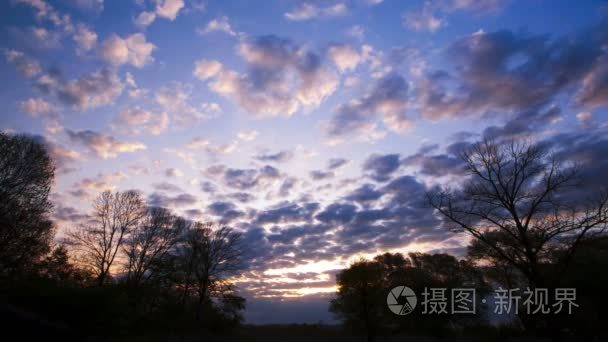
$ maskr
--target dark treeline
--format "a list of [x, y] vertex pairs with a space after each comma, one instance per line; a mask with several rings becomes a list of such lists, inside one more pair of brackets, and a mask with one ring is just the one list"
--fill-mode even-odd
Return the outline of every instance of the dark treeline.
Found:
[[13, 332], [25, 339], [29, 337], [55, 337], [79, 339], [83, 337], [148, 336], [158, 333], [180, 335], [205, 331], [218, 332], [229, 331], [241, 323], [246, 300], [238, 294], [230, 278], [245, 267], [241, 235], [230, 228], [209, 223], [187, 221], [167, 209], [147, 206], [137, 191], [102, 192], [94, 202], [92, 216], [80, 226], [71, 229], [63, 236], [55, 236], [56, 228], [50, 217], [52, 206], [48, 198], [54, 176], [54, 165], [44, 146], [31, 137], [2, 134], [0, 138], [0, 311], [3, 317], [4, 335]]

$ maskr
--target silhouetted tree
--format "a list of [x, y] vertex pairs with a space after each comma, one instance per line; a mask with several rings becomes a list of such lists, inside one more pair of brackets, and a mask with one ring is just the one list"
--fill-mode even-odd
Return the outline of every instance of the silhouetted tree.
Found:
[[[490, 280], [498, 284], [504, 285], [507, 288], [516, 288], [519, 286], [527, 286], [526, 278], [510, 263], [505, 259], [493, 248], [490, 245], [479, 239], [473, 239], [467, 248], [467, 254], [468, 258], [472, 263], [482, 265], [484, 274]], [[510, 248], [502, 241], [511, 239], [506, 233], [501, 231], [489, 231], [483, 233], [485, 240], [501, 245], [506, 250]], [[515, 252], [506, 251], [506, 253], [511, 255]]]
[[[596, 236], [582, 240], [576, 252], [572, 257], [571, 264], [557, 286], [569, 288], [576, 288], [576, 302], [578, 306], [571, 316], [565, 311], [554, 319], [552, 329], [557, 326], [569, 330], [571, 339], [591, 341], [604, 341], [608, 339], [608, 332], [604, 326], [608, 319], [608, 314], [605, 309], [608, 304], [608, 297], [604, 293], [608, 279], [608, 242], [608, 236]], [[557, 250], [554, 257], [557, 261], [563, 257], [564, 250]]]
[[50, 251], [50, 243], [54, 235], [54, 227], [48, 216], [52, 206], [48, 198], [53, 180], [55, 168], [43, 144], [31, 137], [20, 135], [10, 135], [0, 131], [0, 276], [29, 267]]
[[220, 299], [220, 305], [219, 307], [223, 317], [227, 320], [228, 324], [233, 326], [239, 324], [243, 319], [242, 312], [245, 308], [246, 300], [242, 297], [237, 295], [232, 291], [223, 293]]
[[407, 319], [390, 312], [387, 306], [387, 298], [389, 291], [398, 286], [406, 286], [412, 289], [418, 296], [419, 307], [422, 301], [421, 295], [426, 288], [450, 288], [473, 287], [477, 289], [477, 296], [485, 294], [486, 287], [481, 274], [467, 260], [459, 260], [447, 254], [410, 253], [407, 258], [399, 253], [387, 253], [376, 256], [372, 261], [360, 260], [336, 275], [338, 290], [335, 297], [331, 300], [330, 309], [346, 326], [366, 333], [369, 341], [376, 335], [402, 331], [423, 331], [427, 333], [439, 334], [451, 325], [468, 326], [483, 324], [482, 309], [477, 299], [476, 311], [481, 314], [475, 316], [442, 314], [438, 315], [423, 315], [420, 308], [408, 314]]
[[348, 326], [355, 329], [359, 328], [363, 330], [366, 334], [368, 341], [373, 341], [374, 337], [378, 332], [382, 321], [383, 311], [386, 310], [386, 295], [390, 288], [385, 287], [389, 284], [383, 282], [382, 269], [381, 265], [377, 262], [362, 260], [353, 264], [347, 269], [343, 270], [335, 276], [338, 287], [338, 291], [335, 298], [330, 301], [330, 310]]
[[143, 283], [158, 275], [155, 269], [160, 266], [178, 241], [179, 237], [186, 225], [185, 221], [181, 218], [171, 213], [168, 209], [155, 207], [149, 207], [136, 226], [132, 229], [123, 246], [124, 252], [127, 258], [125, 269], [127, 273], [127, 284], [135, 290]]
[[98, 285], [103, 285], [108, 279], [117, 256], [127, 238], [133, 229], [137, 227], [145, 212], [145, 207], [140, 195], [137, 191], [115, 192], [105, 191], [95, 200], [94, 205], [93, 219], [76, 230], [69, 232], [67, 242], [76, 249], [76, 254], [80, 261], [91, 268], [96, 277]]
[[190, 291], [194, 291], [197, 297], [196, 312], [196, 319], [200, 320], [203, 307], [213, 296], [229, 294], [233, 293], [232, 284], [226, 279], [244, 267], [242, 258], [243, 250], [241, 234], [224, 225], [214, 229], [213, 224], [196, 222], [186, 233], [185, 240], [181, 246], [180, 264], [184, 272], [183, 301]]
[[445, 219], [450, 228], [467, 232], [486, 246], [488, 255], [506, 262], [524, 275], [530, 287], [544, 287], [547, 280], [539, 265], [548, 260], [550, 252], [556, 248], [565, 250], [555, 274], [559, 276], [567, 266], [579, 243], [590, 234], [602, 233], [608, 221], [608, 193], [602, 193], [594, 203], [585, 203], [579, 199], [569, 199], [567, 188], [575, 184], [576, 168], [560, 162], [554, 156], [538, 145], [514, 143], [500, 144], [488, 140], [476, 144], [461, 156], [465, 163], [470, 176], [461, 189], [456, 191], [440, 190], [428, 194], [429, 202]]
[[52, 281], [63, 286], [84, 285], [91, 281], [90, 274], [84, 270], [80, 269], [69, 260], [69, 254], [67, 248], [62, 245], [56, 247], [36, 265], [37, 271], [37, 275], [41, 277]]

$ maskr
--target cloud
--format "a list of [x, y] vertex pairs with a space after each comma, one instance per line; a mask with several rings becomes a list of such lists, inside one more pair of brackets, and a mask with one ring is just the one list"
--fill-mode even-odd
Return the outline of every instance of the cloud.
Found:
[[255, 196], [249, 193], [243, 192], [236, 192], [234, 193], [228, 194], [227, 197], [235, 200], [242, 203], [248, 203], [254, 200], [255, 200]]
[[544, 130], [549, 125], [559, 122], [562, 118], [562, 114], [559, 107], [554, 106], [546, 109], [533, 108], [525, 111], [520, 112], [512, 117], [502, 125], [492, 125], [485, 128], [482, 134], [485, 139], [499, 141], [504, 141], [524, 139], [531, 139], [545, 134]]
[[169, 126], [169, 118], [167, 112], [162, 112], [156, 113], [152, 111], [145, 110], [139, 107], [132, 108], [128, 108], [120, 111], [118, 115], [112, 121], [111, 126], [115, 129], [123, 132], [127, 134], [140, 134], [144, 132], [155, 135], [158, 135], [164, 132]]
[[56, 142], [50, 140], [40, 135], [36, 135], [35, 138], [39, 141], [46, 146], [48, 152], [54, 162], [55, 165], [59, 174], [65, 174], [71, 172], [76, 169], [69, 167], [69, 165], [82, 159], [81, 155], [76, 151], [62, 145]]
[[146, 146], [140, 142], [123, 142], [118, 140], [111, 136], [89, 130], [77, 131], [67, 130], [66, 133], [71, 141], [77, 143], [84, 145], [91, 152], [96, 156], [103, 159], [108, 159], [117, 157], [119, 154], [127, 152], [133, 152], [146, 149]]
[[5, 49], [4, 54], [7, 62], [13, 64], [22, 75], [27, 78], [31, 78], [35, 76], [41, 72], [40, 64], [37, 61], [26, 56], [23, 52], [11, 49]]
[[314, 170], [310, 172], [310, 177], [314, 180], [323, 180], [332, 178], [335, 176], [334, 172], [330, 171], [318, 170]]
[[289, 196], [291, 192], [295, 187], [298, 183], [298, 179], [294, 177], [289, 177], [284, 179], [279, 189], [278, 195], [281, 197], [285, 197]]
[[227, 17], [223, 16], [218, 18], [210, 20], [205, 27], [206, 28], [201, 29], [201, 28], [197, 29], [197, 33], [204, 35], [216, 31], [225, 33], [231, 36], [238, 35], [232, 28]]
[[192, 139], [191, 139], [189, 143], [186, 146], [187, 148], [192, 149], [196, 149], [207, 148], [211, 143], [210, 141], [204, 138], [200, 137], [196, 137]]
[[594, 65], [583, 78], [581, 87], [576, 96], [576, 99], [578, 103], [587, 108], [595, 108], [608, 105], [608, 55], [605, 55], [598, 58]]
[[57, 201], [53, 201], [53, 209], [52, 211], [54, 220], [63, 221], [63, 222], [72, 224], [75, 222], [82, 222], [87, 221], [90, 217], [86, 214], [81, 212], [75, 208], [70, 206], [66, 206], [61, 203]]
[[281, 115], [290, 116], [302, 107], [315, 107], [336, 90], [338, 82], [337, 75], [326, 66], [320, 56], [297, 44], [288, 39], [282, 38], [272, 35], [243, 39], [238, 46], [238, 52], [247, 64], [247, 73], [241, 74], [227, 68], [217, 61], [205, 60], [200, 60], [196, 63], [194, 73], [199, 79], [208, 81], [209, 88], [216, 93], [231, 98], [247, 111], [261, 117], [276, 116]]
[[210, 60], [202, 59], [195, 62], [195, 68], [192, 74], [201, 80], [206, 80], [217, 75], [221, 72], [223, 67], [221, 63], [214, 60]]
[[408, 85], [404, 78], [397, 74], [391, 73], [378, 80], [371, 91], [361, 99], [350, 101], [339, 106], [325, 128], [327, 135], [331, 137], [339, 137], [356, 133], [373, 132], [376, 127], [376, 115], [381, 114], [385, 125], [390, 129], [399, 133], [407, 131], [411, 126], [411, 122], [406, 116], [406, 110], [408, 106]]
[[98, 13], [102, 12], [104, 8], [104, 0], [70, 0], [71, 3], [80, 9], [88, 11], [90, 11]]
[[350, 161], [346, 159], [340, 158], [333, 158], [328, 161], [328, 168], [332, 170], [334, 170], [340, 168], [345, 165], [349, 163]]
[[424, 149], [420, 149], [417, 153], [404, 158], [401, 162], [403, 166], [412, 167], [416, 167], [421, 174], [436, 177], [440, 177], [450, 175], [465, 176], [465, 171], [464, 162], [457, 156], [449, 154], [443, 154], [429, 155], [431, 148], [427, 151]]
[[149, 11], [144, 11], [139, 14], [135, 20], [135, 24], [140, 28], [145, 28], [153, 23], [156, 18], [156, 13]]
[[143, 175], [147, 175], [149, 174], [149, 170], [148, 167], [142, 165], [136, 164], [131, 164], [133, 165], [129, 165], [128, 168], [131, 172], [133, 175], [138, 176]]
[[[374, 202], [373, 198], [382, 199], [382, 204], [376, 209], [364, 209], [351, 214], [353, 222], [347, 228], [341, 232], [340, 236], [350, 240], [354, 239], [357, 235], [363, 239], [362, 235], [369, 235], [368, 238], [386, 246], [392, 244], [391, 238], [397, 238], [392, 234], [404, 235], [409, 233], [409, 239], [414, 240], [417, 234], [424, 233], [416, 230], [422, 228], [429, 231], [437, 226], [438, 220], [433, 214], [433, 210], [427, 206], [425, 194], [428, 189], [413, 176], [405, 175], [393, 179], [384, 186], [378, 189], [368, 184], [361, 187], [346, 197], [361, 202]], [[446, 231], [440, 229], [436, 234], [443, 236], [448, 235]], [[375, 228], [378, 233], [374, 234], [371, 227]]]
[[399, 154], [389, 154], [385, 155], [373, 154], [366, 159], [363, 165], [363, 169], [369, 177], [379, 182], [383, 182], [388, 180], [393, 173], [401, 166]]
[[104, 191], [111, 191], [115, 189], [120, 181], [127, 176], [119, 171], [114, 173], [99, 173], [94, 177], [88, 177], [74, 183], [70, 192], [71, 195], [80, 199], [87, 200], [93, 198], [98, 194]]
[[156, 102], [166, 111], [171, 115], [171, 119], [180, 127], [187, 127], [203, 120], [209, 119], [218, 116], [222, 111], [220, 107], [217, 103], [201, 103], [197, 106], [191, 103], [192, 89], [192, 85], [179, 82], [173, 82], [168, 85], [162, 87], [156, 92], [155, 97]]
[[252, 141], [256, 139], [259, 134], [259, 132], [254, 130], [249, 130], [247, 131], [242, 131], [238, 132], [237, 137], [242, 140], [245, 141]]
[[167, 168], [164, 173], [166, 177], [175, 178], [184, 176], [183, 175], [183, 174], [179, 169], [175, 168]]
[[173, 192], [182, 192], [182, 189], [178, 186], [174, 184], [166, 182], [159, 182], [161, 183], [156, 183], [152, 184], [152, 187], [156, 190], [160, 191]]
[[305, 203], [301, 204], [286, 202], [265, 210], [258, 213], [255, 219], [255, 224], [272, 224], [302, 222], [309, 222], [315, 213], [319, 208], [319, 203]]
[[345, 199], [360, 203], [364, 203], [378, 200], [380, 198], [385, 194], [381, 191], [377, 190], [372, 184], [364, 184], [356, 189], [345, 197]]
[[592, 121], [593, 117], [591, 112], [586, 111], [584, 112], [580, 112], [576, 114], [576, 118], [578, 122], [585, 126], [589, 124]]
[[341, 3], [336, 3], [336, 4], [324, 7], [320, 7], [314, 4], [308, 2], [304, 2], [297, 7], [286, 13], [283, 15], [288, 19], [294, 21], [304, 21], [313, 19], [326, 18], [341, 16], [345, 15], [347, 12], [347, 8], [345, 4]]
[[105, 39], [101, 46], [100, 54], [103, 60], [111, 65], [118, 66], [126, 64], [130, 64], [138, 68], [141, 68], [155, 59], [151, 55], [156, 46], [153, 44], [146, 41], [146, 36], [142, 33], [136, 33], [121, 39], [116, 33]]
[[216, 216], [221, 217], [220, 223], [228, 223], [232, 221], [245, 215], [244, 212], [237, 209], [236, 205], [230, 202], [216, 201], [218, 202], [214, 202], [207, 206], [207, 210], [213, 215]]
[[328, 48], [328, 54], [330, 58], [339, 69], [342, 72], [355, 69], [361, 61], [361, 56], [352, 46], [348, 45], [334, 45]]
[[81, 24], [77, 29], [73, 36], [73, 40], [76, 42], [77, 48], [77, 53], [81, 54], [88, 51], [92, 50], [95, 46], [97, 42], [98, 36], [97, 34], [86, 26]]
[[214, 144], [207, 139], [200, 137], [195, 137], [185, 146], [189, 149], [203, 149], [212, 154], [229, 154], [235, 152], [239, 146], [238, 141], [234, 141], [230, 143], [220, 144]]
[[206, 193], [213, 194], [217, 191], [217, 187], [212, 183], [208, 181], [205, 181], [200, 183], [201, 191], [202, 191]]
[[444, 6], [445, 9], [449, 11], [460, 10], [472, 10], [476, 11], [489, 13], [496, 12], [502, 8], [502, 5], [507, 1], [501, 0], [455, 0], [451, 1], [448, 1]]
[[170, 154], [175, 156], [181, 159], [187, 163], [193, 165], [197, 162], [197, 159], [195, 158], [195, 154], [187, 151], [185, 151], [178, 149], [168, 148], [164, 148], [163, 151]]
[[139, 14], [134, 20], [135, 24], [141, 29], [144, 29], [150, 25], [158, 18], [163, 18], [173, 21], [178, 17], [179, 13], [185, 6], [184, 0], [153, 0], [156, 5], [153, 11], [144, 11]]
[[583, 201], [589, 200], [589, 194], [605, 188], [605, 171], [608, 166], [608, 134], [607, 127], [603, 126], [579, 131], [559, 133], [551, 136], [541, 141], [540, 144], [554, 153], [555, 157], [566, 165], [573, 163], [577, 168], [577, 186], [570, 189], [570, 193], [566, 195], [575, 200], [579, 199]]
[[430, 3], [425, 3], [421, 11], [414, 11], [408, 12], [403, 14], [402, 18], [404, 26], [405, 26], [416, 31], [423, 31], [434, 32], [443, 26], [447, 25], [445, 19], [438, 17], [432, 8], [431, 9]]
[[341, 137], [358, 134], [366, 139], [371, 138], [380, 138], [385, 135], [381, 132], [377, 132], [377, 126], [374, 112], [366, 112], [361, 105], [361, 102], [354, 101], [349, 103], [339, 106], [332, 116], [329, 122], [324, 126], [325, 134], [332, 138], [338, 138], [332, 141], [341, 142]]
[[358, 39], [361, 40], [363, 39], [365, 34], [365, 30], [362, 26], [358, 25], [355, 25], [350, 28], [349, 29], [346, 33], [350, 36]]
[[194, 196], [187, 193], [183, 193], [173, 196], [155, 192], [149, 195], [147, 200], [149, 205], [157, 207], [166, 207], [170, 208], [190, 206], [196, 205], [198, 203], [198, 199]]
[[243, 169], [227, 168], [221, 165], [218, 165], [207, 168], [208, 169], [204, 172], [211, 177], [217, 179], [228, 187], [240, 190], [251, 190], [270, 186], [278, 181], [281, 176], [280, 171], [276, 168], [269, 165], [266, 165], [257, 169]]
[[357, 209], [357, 207], [351, 204], [343, 203], [332, 203], [316, 215], [315, 218], [320, 221], [326, 223], [330, 223], [338, 225], [346, 224], [353, 220]]
[[158, 18], [163, 18], [172, 21], [176, 19], [180, 12], [185, 6], [184, 0], [153, 0], [156, 5], [153, 11], [144, 11], [139, 14], [134, 20], [135, 24], [141, 29], [144, 29], [150, 25]]
[[[76, 53], [79, 55], [91, 50], [96, 44], [98, 38], [96, 33], [87, 26], [81, 23], [75, 24], [70, 15], [56, 10], [53, 6], [43, 0], [15, 0], [15, 3], [27, 4], [36, 10], [36, 18], [39, 20], [44, 20], [53, 24], [56, 30], [49, 30], [43, 27], [35, 28], [25, 33], [32, 39], [37, 41], [33, 48], [48, 47], [59, 47], [62, 34], [71, 36], [76, 45]], [[103, 9], [104, 4], [103, 0], [71, 0], [72, 4], [79, 8], [100, 13]]]
[[605, 53], [598, 47], [607, 44], [608, 38], [600, 32], [605, 32], [605, 22], [570, 36], [554, 38], [548, 35], [537, 35], [506, 30], [488, 33], [478, 32], [461, 38], [452, 43], [445, 53], [453, 67], [453, 71], [437, 71], [431, 73], [419, 83], [417, 90], [417, 104], [423, 117], [434, 120], [474, 115], [501, 115], [508, 118], [519, 112], [550, 105], [555, 99], [567, 89], [580, 85], [579, 91], [574, 91], [575, 101], [578, 105], [591, 107], [603, 103], [602, 78], [605, 62]]
[[29, 116], [33, 118], [39, 118], [44, 121], [46, 126], [46, 130], [52, 133], [56, 133], [64, 129], [60, 123], [61, 115], [59, 115], [55, 107], [50, 103], [41, 98], [31, 98], [19, 102], [18, 106], [20, 110]]
[[27, 50], [36, 51], [44, 49], [56, 49], [61, 47], [62, 32], [57, 30], [44, 28], [45, 27], [31, 27], [25, 28], [13, 27], [9, 27], [9, 32], [14, 36], [16, 41], [19, 41]]
[[30, 98], [26, 100], [18, 103], [19, 107], [21, 111], [27, 114], [32, 117], [37, 117], [49, 115], [55, 112], [55, 108], [48, 102], [41, 98]]
[[176, 19], [180, 11], [185, 5], [183, 0], [155, 0], [156, 4], [156, 14], [160, 17], [168, 19], [172, 21]]
[[138, 86], [133, 76], [130, 72], [126, 72], [125, 77], [125, 82], [128, 87], [128, 94], [130, 98], [140, 98], [147, 95], [149, 91], [148, 89], [142, 88]]
[[293, 152], [289, 151], [278, 151], [280, 152], [273, 153], [259, 154], [254, 156], [253, 158], [259, 161], [264, 162], [275, 162], [280, 163], [290, 161], [294, 156]]
[[44, 74], [36, 80], [36, 86], [44, 93], [54, 95], [58, 100], [67, 105], [72, 106], [80, 110], [85, 110], [105, 105], [112, 104], [117, 97], [122, 93], [123, 87], [121, 80], [114, 70], [104, 68], [93, 72], [87, 73], [77, 79], [65, 80], [59, 72], [52, 72]]
[[71, 17], [67, 14], [60, 13], [60, 12], [43, 0], [15, 0], [15, 3], [20, 4], [24, 4], [28, 5], [36, 10], [36, 15], [37, 19], [42, 20], [46, 20], [50, 22], [59, 28], [64, 32], [69, 33], [74, 31], [74, 26], [72, 23]]
[[498, 12], [501, 6], [504, 1], [500, 0], [450, 0], [446, 1], [425, 1], [421, 9], [417, 10], [413, 10], [406, 12], [402, 15], [402, 21], [404, 26], [415, 31], [425, 31], [433, 33], [443, 27], [448, 25], [446, 15], [456, 11], [471, 11], [485, 14]]

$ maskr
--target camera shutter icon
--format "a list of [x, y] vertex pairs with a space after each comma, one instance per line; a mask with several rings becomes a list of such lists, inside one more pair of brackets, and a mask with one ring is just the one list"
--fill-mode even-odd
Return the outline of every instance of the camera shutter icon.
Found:
[[397, 286], [390, 291], [387, 296], [387, 305], [390, 310], [394, 313], [398, 315], [406, 315], [412, 312], [415, 308], [417, 303], [417, 299], [416, 295], [413, 290], [408, 287], [404, 286]]

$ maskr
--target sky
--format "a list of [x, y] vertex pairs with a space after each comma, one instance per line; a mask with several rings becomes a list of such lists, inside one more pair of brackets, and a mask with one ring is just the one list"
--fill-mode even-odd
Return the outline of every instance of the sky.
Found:
[[327, 303], [335, 289], [335, 273], [357, 259], [385, 252], [447, 252], [462, 256], [468, 241], [464, 235], [447, 231], [426, 203], [425, 193], [435, 185], [455, 187], [467, 176], [457, 154], [475, 141], [523, 139], [545, 145], [562, 158], [581, 165], [586, 186], [606, 185], [602, 175], [608, 167], [608, 5], [607, 1], [478, 0], [404, 1], [390, 0], [278, 1], [110, 0], [9, 0], [0, 2], [0, 130], [34, 136], [45, 144], [58, 165], [52, 196], [59, 235], [87, 218], [93, 200], [101, 191], [139, 189], [150, 205], [167, 207], [189, 219], [221, 222], [243, 233], [250, 268], [235, 280], [248, 299], [247, 323], [333, 322]]

